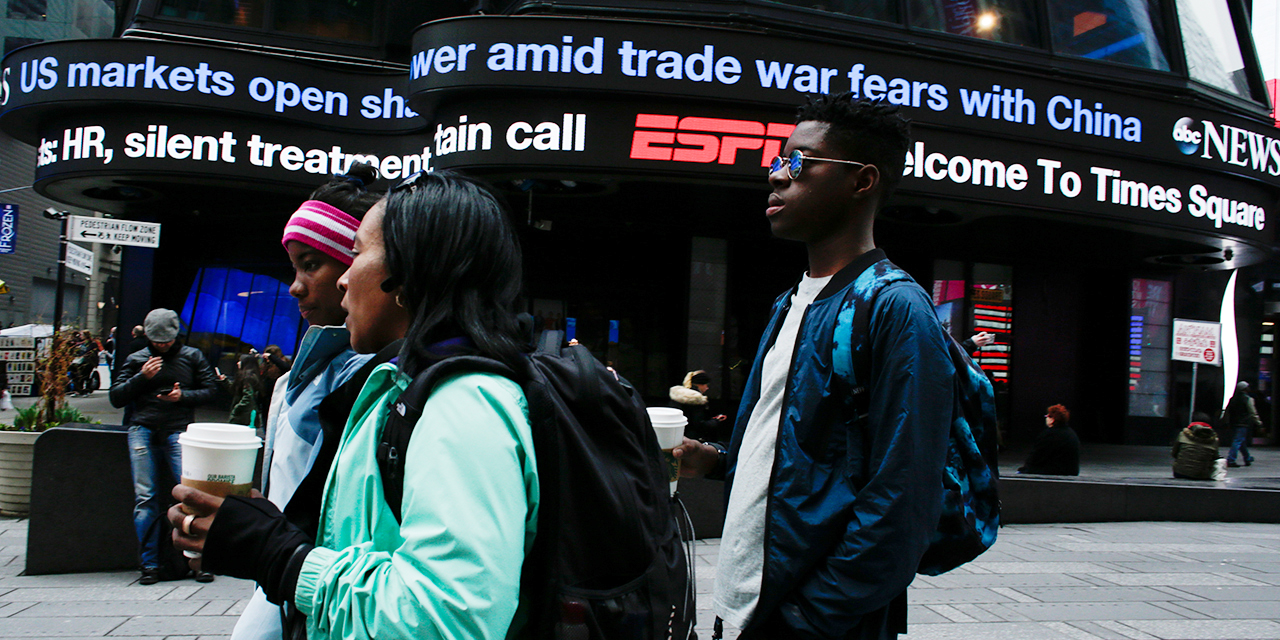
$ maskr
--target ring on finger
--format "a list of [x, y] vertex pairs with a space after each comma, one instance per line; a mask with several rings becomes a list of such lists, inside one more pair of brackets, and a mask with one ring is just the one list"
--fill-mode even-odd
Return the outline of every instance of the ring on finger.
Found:
[[181, 529], [184, 535], [189, 536], [189, 537], [193, 535], [191, 531], [191, 524], [197, 516], [194, 514], [188, 514], [184, 519], [181, 526]]

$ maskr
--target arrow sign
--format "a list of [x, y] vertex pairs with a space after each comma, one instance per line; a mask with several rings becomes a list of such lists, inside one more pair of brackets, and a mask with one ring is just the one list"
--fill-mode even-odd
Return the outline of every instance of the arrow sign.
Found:
[[93, 272], [94, 260], [94, 253], [71, 243], [67, 243], [66, 248], [66, 254], [65, 258], [67, 267], [74, 270], [91, 276]]
[[69, 216], [68, 239], [73, 241], [125, 245], [154, 248], [159, 246], [161, 224], [147, 222], [77, 216]]

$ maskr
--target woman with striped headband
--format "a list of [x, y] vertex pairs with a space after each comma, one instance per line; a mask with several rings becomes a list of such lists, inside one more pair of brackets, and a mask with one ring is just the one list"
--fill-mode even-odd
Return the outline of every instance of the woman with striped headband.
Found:
[[[353, 246], [359, 220], [383, 195], [366, 188], [379, 178], [374, 166], [355, 162], [348, 171], [315, 190], [290, 218], [284, 229], [282, 242], [296, 273], [289, 293], [297, 299], [300, 312], [310, 326], [298, 348], [291, 370], [279, 379], [271, 396], [264, 453], [263, 490], [268, 498], [296, 523], [314, 535], [324, 483], [339, 437], [325, 431], [342, 430], [347, 414], [369, 370], [375, 366], [382, 355], [358, 355], [351, 347], [337, 281], [354, 260]], [[258, 588], [232, 631], [234, 640], [278, 640], [282, 636], [281, 611]], [[328, 398], [324, 411], [320, 404]]]

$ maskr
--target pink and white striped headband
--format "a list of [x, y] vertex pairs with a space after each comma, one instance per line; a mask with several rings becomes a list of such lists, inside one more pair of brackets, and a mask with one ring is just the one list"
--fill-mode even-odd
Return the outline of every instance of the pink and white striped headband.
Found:
[[354, 217], [324, 202], [312, 200], [303, 203], [291, 217], [285, 228], [282, 243], [287, 246], [288, 241], [295, 240], [321, 251], [348, 266], [352, 264], [354, 240], [359, 223]]

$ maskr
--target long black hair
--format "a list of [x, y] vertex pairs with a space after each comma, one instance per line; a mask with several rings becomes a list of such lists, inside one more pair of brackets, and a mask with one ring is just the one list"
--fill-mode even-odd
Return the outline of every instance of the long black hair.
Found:
[[231, 394], [234, 403], [246, 387], [252, 391], [256, 401], [261, 402], [264, 397], [264, 387], [260, 376], [261, 370], [258, 356], [243, 353], [239, 358], [237, 371], [233, 382]]
[[399, 300], [411, 316], [400, 358], [401, 369], [414, 375], [431, 362], [429, 346], [454, 337], [468, 337], [480, 354], [516, 367], [525, 348], [516, 314], [522, 287], [522, 253], [505, 206], [490, 188], [478, 180], [451, 170], [417, 174], [389, 191], [383, 223], [383, 235], [389, 280], [382, 285], [385, 291], [401, 285]]

